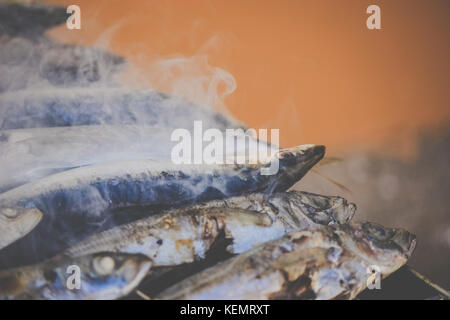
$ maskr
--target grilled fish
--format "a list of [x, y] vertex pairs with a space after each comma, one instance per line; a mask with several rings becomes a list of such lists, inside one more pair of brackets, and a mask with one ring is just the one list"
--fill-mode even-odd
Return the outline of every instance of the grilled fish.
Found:
[[[58, 87], [85, 87], [101, 80], [101, 86], [117, 86], [114, 75], [124, 67], [124, 59], [111, 53], [98, 49], [69, 44], [63, 44], [57, 43], [46, 37], [31, 40], [20, 37], [9, 38], [0, 36], [1, 45], [0, 52], [0, 92], [8, 92], [26, 89], [33, 89], [45, 87], [53, 86]], [[0, 20], [2, 20], [2, 7], [0, 3]]]
[[[172, 129], [155, 126], [125, 125], [93, 125], [89, 126], [59, 127], [6, 130], [0, 132], [0, 192], [4, 192], [10, 189], [46, 176], [78, 167], [106, 162], [124, 160], [155, 159], [170, 159], [172, 150], [176, 143], [170, 140]], [[223, 156], [245, 155], [247, 148], [255, 148], [263, 144], [267, 145], [268, 152], [274, 153], [277, 148], [247, 135], [241, 135], [233, 137], [235, 142], [232, 146], [225, 146]]]
[[0, 3], [0, 35], [5, 34], [14, 37], [25, 37], [33, 39], [42, 36], [46, 30], [63, 23], [67, 20], [66, 8], [62, 7], [45, 4], [29, 3], [18, 3], [15, 1], [10, 1], [5, 3]]
[[213, 201], [176, 210], [157, 216], [152, 216], [107, 230], [86, 239], [65, 251], [66, 255], [74, 257], [92, 253], [106, 251], [111, 252], [142, 253], [153, 259], [154, 266], [170, 266], [193, 262], [194, 260], [203, 259], [210, 248], [219, 235], [220, 231], [224, 231], [226, 237], [232, 240], [232, 244], [227, 248], [230, 253], [237, 254], [248, 250], [264, 242], [278, 238], [294, 230], [312, 229], [321, 225], [327, 225], [335, 223], [346, 223], [353, 217], [356, 206], [339, 197], [330, 197], [295, 191], [286, 193], [278, 193], [267, 196], [263, 194], [254, 194]]
[[[18, 239], [18, 227], [14, 221], [22, 218], [24, 211], [30, 214], [36, 208], [42, 212], [52, 232], [70, 232], [73, 227], [69, 225], [65, 230], [56, 230], [49, 224], [55, 225], [58, 218], [64, 226], [65, 219], [76, 219], [81, 231], [89, 224], [103, 221], [112, 209], [121, 207], [150, 205], [161, 209], [169, 207], [173, 208], [198, 202], [258, 192], [269, 193], [286, 190], [305, 175], [311, 167], [323, 157], [325, 150], [324, 146], [306, 145], [293, 148], [279, 150], [273, 157], [264, 159], [257, 165], [178, 165], [150, 160], [134, 161], [124, 161], [78, 168], [53, 175], [0, 194], [0, 230], [0, 248]], [[273, 175], [262, 175], [260, 170], [271, 167], [274, 161], [278, 162], [279, 171]], [[20, 226], [21, 234], [31, 231], [32, 228]], [[7, 217], [15, 217], [12, 222]]]
[[186, 128], [186, 124], [191, 124], [196, 120], [202, 120], [204, 128], [216, 128], [222, 130], [233, 128], [242, 128], [243, 125], [230, 117], [225, 116], [210, 109], [192, 103], [180, 98], [151, 90], [135, 90], [117, 87], [103, 88], [90, 87], [84, 88], [55, 88], [50, 89], [20, 90], [3, 93], [0, 99], [0, 130], [11, 129], [70, 126], [91, 125], [126, 124], [157, 125], [161, 128]]
[[[49, 299], [53, 300], [116, 299], [126, 295], [137, 286], [151, 268], [151, 260], [142, 255], [117, 254], [109, 253], [99, 253], [92, 255], [88, 255], [74, 259], [70, 259], [66, 257], [60, 257], [38, 264], [0, 272], [0, 299]], [[80, 287], [77, 288], [75, 278], [69, 278], [76, 273], [78, 268], [80, 279]]]
[[386, 277], [406, 263], [413, 251], [416, 243], [415, 236], [402, 229], [390, 229], [368, 222], [323, 227], [312, 230], [292, 232], [279, 239], [265, 243], [254, 249], [238, 255], [190, 277], [163, 291], [155, 298], [162, 299], [309, 299], [353, 299], [366, 287], [369, 277], [368, 271], [375, 266], [381, 273], [382, 277]]

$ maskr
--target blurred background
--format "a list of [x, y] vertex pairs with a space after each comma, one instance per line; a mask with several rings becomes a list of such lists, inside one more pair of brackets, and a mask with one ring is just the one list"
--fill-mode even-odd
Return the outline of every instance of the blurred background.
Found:
[[[311, 172], [294, 188], [331, 195], [340, 195], [356, 203], [358, 207], [356, 220], [369, 219], [387, 226], [404, 227], [418, 236], [418, 247], [408, 264], [445, 288], [450, 289], [450, 210], [447, 202], [449, 194], [450, 132], [450, 2], [446, 0], [399, 0], [395, 1], [329, 0], [300, 1], [296, 0], [213, 0], [127, 0], [67, 1], [54, 0], [46, 2], [67, 6], [74, 3], [81, 7], [81, 30], [68, 30], [64, 25], [50, 30], [49, 35], [63, 42], [102, 47], [125, 57], [130, 65], [122, 79], [139, 87], [151, 87], [181, 95], [201, 103], [210, 104], [224, 112], [228, 112], [252, 128], [280, 128], [280, 143], [284, 147], [307, 143], [327, 145], [327, 155], [341, 160], [318, 168], [318, 173]], [[366, 26], [366, 7], [376, 3], [381, 9], [381, 30], [369, 30]]]

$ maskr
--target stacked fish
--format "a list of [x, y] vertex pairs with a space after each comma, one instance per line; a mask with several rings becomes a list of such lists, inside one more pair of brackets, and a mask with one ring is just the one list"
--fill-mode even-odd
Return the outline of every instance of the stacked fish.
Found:
[[[62, 22], [60, 9], [48, 6], [8, 4], [0, 6], [2, 53], [0, 57], [0, 68], [11, 71], [0, 75], [0, 268], [0, 299], [115, 299], [123, 297], [140, 288], [155, 299], [353, 299], [368, 285], [368, 269], [376, 265], [384, 278], [404, 265], [414, 249], [416, 237], [404, 230], [387, 228], [368, 222], [351, 222], [357, 208], [343, 198], [288, 190], [325, 156], [324, 146], [309, 145], [280, 149], [249, 136], [240, 138], [257, 145], [264, 144], [277, 151], [253, 164], [174, 165], [170, 160], [172, 145], [169, 134], [179, 126], [190, 130], [195, 120], [201, 120], [205, 128], [236, 129], [243, 126], [233, 119], [179, 98], [153, 91], [126, 88], [112, 80], [124, 60], [96, 49], [55, 43], [43, 35], [44, 29]], [[29, 30], [6, 27], [22, 19], [15, 17], [37, 11], [47, 16], [45, 28]], [[262, 175], [261, 169], [270, 167], [275, 160], [280, 166], [275, 175]], [[176, 281], [160, 281], [174, 272], [178, 274]], [[191, 267], [210, 260], [214, 254], [213, 262], [196, 269]], [[236, 147], [225, 152], [240, 154], [246, 151]], [[67, 270], [76, 270], [74, 276]]]

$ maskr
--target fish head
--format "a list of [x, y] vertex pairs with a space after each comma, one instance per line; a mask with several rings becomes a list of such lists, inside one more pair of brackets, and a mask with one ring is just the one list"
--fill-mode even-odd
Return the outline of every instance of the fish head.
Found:
[[396, 270], [406, 263], [414, 250], [416, 245], [416, 236], [406, 230], [398, 228], [387, 228], [375, 223], [369, 222], [360, 222], [343, 226], [339, 226], [346, 229], [347, 236], [349, 236], [353, 239], [345, 239], [346, 236], [340, 237], [348, 244], [353, 252], [362, 257], [373, 265], [377, 266], [383, 274], [388, 274]]
[[113, 299], [127, 294], [136, 287], [147, 274], [152, 265], [151, 260], [146, 256], [138, 254], [112, 253], [97, 253], [97, 254], [81, 257], [80, 266], [82, 276], [81, 290], [83, 290], [83, 283], [85, 288], [87, 297], [94, 293], [93, 299]]
[[0, 249], [23, 237], [35, 228], [38, 223], [42, 220], [43, 216], [42, 212], [35, 208], [9, 207], [2, 207], [0, 210]]
[[356, 209], [356, 205], [347, 201], [346, 199], [335, 196], [325, 196], [299, 191], [291, 191], [285, 194], [284, 198], [288, 203], [287, 207], [290, 209], [290, 214], [299, 220], [303, 214], [305, 215], [315, 223], [324, 225], [335, 224], [344, 224], [349, 222], [354, 216]]
[[[290, 148], [278, 150], [270, 162], [270, 168], [264, 168], [269, 170], [272, 176], [271, 182], [272, 186], [271, 191], [275, 192], [280, 191], [285, 191], [298, 181], [317, 163], [325, 156], [325, 146], [309, 144], [307, 145], [302, 145]], [[273, 168], [278, 170], [272, 170]]]
[[64, 257], [61, 263], [57, 259], [43, 269], [43, 273], [46, 283], [45, 287], [39, 291], [40, 298], [48, 299], [81, 300], [93, 300], [116, 299], [121, 297], [131, 292], [147, 274], [152, 264], [151, 260], [146, 256], [138, 254], [132, 254], [103, 252], [99, 253], [86, 255], [75, 258], [70, 258]]

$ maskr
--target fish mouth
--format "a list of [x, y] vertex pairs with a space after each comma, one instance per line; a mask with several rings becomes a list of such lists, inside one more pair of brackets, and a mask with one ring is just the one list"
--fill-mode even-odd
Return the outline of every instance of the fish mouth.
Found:
[[417, 240], [415, 235], [403, 229], [396, 229], [394, 234], [392, 240], [401, 250], [408, 258], [411, 256], [416, 246]]
[[282, 149], [278, 151], [278, 158], [280, 162], [280, 167], [290, 168], [294, 171], [300, 171], [304, 174], [323, 158], [325, 154], [325, 146], [321, 145], [311, 145], [302, 145], [292, 148]]
[[365, 239], [376, 247], [382, 249], [393, 250], [399, 252], [409, 258], [414, 250], [416, 245], [416, 236], [413, 234], [403, 229], [399, 228], [386, 228], [382, 226], [375, 223], [369, 222], [363, 222], [356, 226], [357, 227], [353, 230], [358, 233], [359, 230], [362, 230]]
[[286, 190], [297, 182], [316, 164], [325, 156], [325, 146], [309, 144], [310, 145], [301, 145], [296, 147], [279, 150], [276, 156], [278, 161], [279, 171], [275, 176], [274, 174], [272, 192], [281, 192]]

